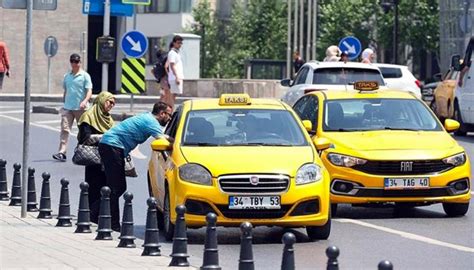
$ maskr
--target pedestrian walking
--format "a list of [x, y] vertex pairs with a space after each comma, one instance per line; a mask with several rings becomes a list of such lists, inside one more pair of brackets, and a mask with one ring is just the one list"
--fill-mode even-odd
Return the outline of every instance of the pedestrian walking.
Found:
[[176, 99], [176, 97], [183, 94], [183, 82], [184, 78], [183, 65], [180, 53], [179, 53], [183, 43], [183, 38], [177, 34], [173, 39], [170, 45], [171, 49], [168, 54], [168, 80], [170, 87], [170, 91], [171, 95], [168, 103], [173, 109]]
[[170, 97], [171, 99], [170, 86], [168, 80], [168, 52], [165, 51], [161, 49], [159, 49], [156, 53], [157, 62], [155, 64], [152, 70], [152, 72], [158, 84], [159, 82], [161, 89], [161, 91], [160, 100], [168, 104], [171, 102]]
[[125, 162], [124, 159], [136, 146], [144, 142], [151, 136], [157, 138], [163, 135], [163, 128], [171, 118], [172, 109], [170, 105], [160, 101], [154, 104], [152, 112], [145, 112], [129, 118], [111, 128], [111, 129], [105, 132], [99, 144], [99, 152], [104, 166], [107, 186], [111, 188], [110, 203], [112, 219], [112, 229], [120, 232], [120, 223], [119, 198], [126, 190]]
[[0, 90], [2, 90], [4, 77], [6, 76], [9, 77], [10, 75], [10, 70], [9, 53], [8, 48], [5, 42], [1, 41], [0, 42]]
[[60, 109], [61, 119], [61, 126], [59, 150], [58, 153], [53, 155], [53, 159], [65, 162], [67, 158], [66, 153], [70, 130], [72, 127], [74, 120], [78, 121], [87, 108], [89, 100], [92, 95], [92, 83], [90, 75], [81, 68], [81, 59], [79, 55], [74, 53], [70, 57], [71, 71], [65, 74], [63, 82], [64, 94], [63, 93], [64, 106]]
[[372, 49], [370, 48], [366, 48], [362, 53], [362, 63], [374, 63], [375, 61], [376, 55]]
[[[110, 113], [111, 109], [115, 106], [115, 98], [110, 92], [101, 92], [95, 99], [93, 105], [80, 118], [79, 123], [78, 144], [94, 145], [98, 146], [100, 140], [103, 134], [115, 124]], [[100, 191], [103, 186], [106, 186], [106, 177], [101, 165], [91, 165], [85, 166], [85, 180], [89, 185], [88, 193], [89, 193], [90, 220], [95, 223], [98, 223], [98, 219], [101, 195]]]
[[302, 58], [299, 51], [295, 51], [293, 55], [293, 60], [294, 58], [293, 64], [294, 72], [295, 76], [299, 70], [305, 63], [305, 62]]

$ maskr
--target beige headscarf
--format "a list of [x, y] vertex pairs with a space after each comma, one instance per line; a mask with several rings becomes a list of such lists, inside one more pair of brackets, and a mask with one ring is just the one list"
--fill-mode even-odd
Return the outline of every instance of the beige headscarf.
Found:
[[104, 134], [108, 130], [114, 125], [114, 121], [109, 113], [104, 110], [106, 100], [113, 100], [114, 96], [108, 92], [101, 92], [95, 99], [92, 107], [87, 110], [81, 117], [79, 121], [79, 125], [83, 123], [86, 123], [93, 127], [98, 131]]
[[341, 52], [337, 45], [332, 45], [328, 47], [326, 51], [326, 56], [323, 61], [327, 62], [338, 61], [340, 60], [340, 56]]

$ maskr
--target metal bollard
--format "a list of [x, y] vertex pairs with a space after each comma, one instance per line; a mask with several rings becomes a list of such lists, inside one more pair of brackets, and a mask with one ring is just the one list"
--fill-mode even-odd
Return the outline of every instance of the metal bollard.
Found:
[[38, 211], [37, 204], [36, 195], [35, 180], [34, 176], [35, 172], [34, 168], [29, 167], [28, 170], [28, 179], [27, 186], [28, 184], [27, 197], [27, 211], [30, 212], [36, 212]]
[[221, 267], [219, 266], [218, 251], [218, 247], [217, 234], [216, 225], [217, 217], [215, 213], [208, 213], [206, 217], [207, 224], [203, 260], [203, 264], [200, 268], [200, 270], [221, 270]]
[[326, 250], [326, 254], [328, 258], [327, 265], [327, 270], [337, 270], [339, 269], [337, 257], [339, 256], [339, 249], [335, 246], [329, 246]]
[[132, 204], [133, 195], [131, 192], [127, 192], [123, 195], [124, 201], [125, 199], [123, 214], [121, 230], [121, 234], [119, 237], [120, 241], [117, 247], [134, 248], [136, 247], [134, 241], [136, 238], [134, 235], [133, 209]]
[[383, 260], [379, 262], [378, 266], [378, 270], [393, 270], [393, 264], [389, 261], [387, 260]]
[[7, 201], [9, 198], [9, 194], [7, 185], [6, 166], [7, 163], [6, 160], [0, 159], [0, 201]]
[[43, 180], [41, 193], [40, 200], [38, 219], [51, 219], [52, 217], [51, 213], [52, 213], [51, 205], [50, 190], [50, 184], [49, 180], [50, 178], [50, 174], [46, 172], [45, 171], [42, 175]]
[[284, 244], [281, 269], [284, 270], [294, 270], [295, 268], [295, 263], [294, 250], [293, 246], [296, 241], [296, 238], [294, 234], [290, 232], [288, 232], [283, 235], [282, 240]]
[[21, 165], [18, 163], [13, 164], [14, 170], [13, 176], [11, 193], [10, 202], [9, 206], [21, 206], [21, 175], [20, 173]]
[[161, 256], [161, 252], [159, 242], [159, 234], [157, 220], [157, 211], [156, 207], [157, 203], [155, 197], [150, 197], [147, 201], [148, 209], [147, 214], [145, 234], [144, 244], [142, 245], [144, 248], [142, 256]]
[[239, 270], [253, 270], [255, 269], [254, 265], [252, 245], [252, 224], [249, 222], [243, 222], [240, 227], [242, 233], [241, 236], [240, 254], [239, 263]]
[[111, 225], [111, 218], [110, 201], [110, 197], [111, 189], [107, 186], [101, 187], [101, 199], [99, 212], [99, 216], [97, 234], [95, 240], [113, 240], [111, 233], [112, 232]]
[[173, 241], [173, 247], [171, 255], [172, 259], [169, 266], [177, 266], [184, 267], [189, 266], [187, 250], [187, 237], [185, 217], [186, 207], [183, 205], [178, 205], [176, 208], [176, 212], [177, 214], [175, 227]]
[[72, 218], [70, 214], [70, 209], [69, 198], [68, 187], [69, 181], [67, 181], [64, 177], [60, 182], [62, 186], [61, 190], [58, 215], [57, 219], [58, 219], [56, 226], [61, 227], [71, 227], [72, 225], [71, 220]]
[[88, 194], [89, 184], [86, 182], [82, 182], [80, 185], [81, 192], [80, 195], [78, 213], [78, 217], [76, 225], [77, 225], [75, 232], [76, 233], [91, 233], [90, 224], [91, 226], [90, 218], [90, 214], [89, 203]]

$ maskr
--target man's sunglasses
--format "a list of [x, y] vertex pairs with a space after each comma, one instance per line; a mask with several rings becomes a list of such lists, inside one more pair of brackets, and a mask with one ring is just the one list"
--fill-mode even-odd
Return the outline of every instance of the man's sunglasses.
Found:
[[76, 63], [76, 64], [81, 62], [79, 61], [81, 60], [70, 60], [70, 63]]

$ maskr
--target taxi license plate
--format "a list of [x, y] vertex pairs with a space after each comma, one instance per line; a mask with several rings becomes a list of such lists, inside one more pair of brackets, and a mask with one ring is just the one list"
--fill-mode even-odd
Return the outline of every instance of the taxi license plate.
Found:
[[280, 200], [280, 196], [229, 196], [229, 209], [281, 209]]
[[427, 178], [385, 178], [384, 181], [384, 188], [387, 189], [425, 189], [430, 187], [429, 182], [429, 178], [425, 177]]

